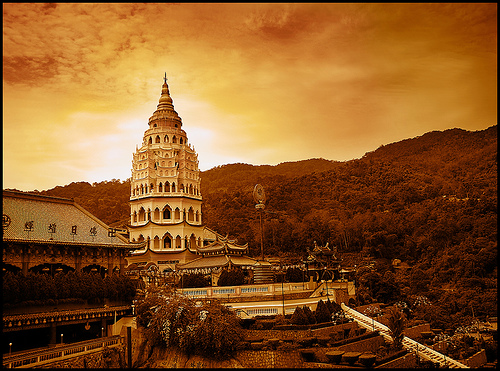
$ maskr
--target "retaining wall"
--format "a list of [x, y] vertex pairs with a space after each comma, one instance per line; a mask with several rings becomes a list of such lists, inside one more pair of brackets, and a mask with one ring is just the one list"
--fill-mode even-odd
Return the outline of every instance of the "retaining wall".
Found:
[[470, 357], [464, 361], [462, 362], [471, 368], [479, 368], [485, 365], [487, 362], [486, 352], [484, 348], [482, 350]]
[[416, 355], [412, 352], [413, 353], [409, 353], [402, 357], [393, 360], [388, 362], [381, 365], [376, 366], [375, 368], [384, 368], [382, 369], [389, 368], [416, 368], [417, 364], [417, 359]]
[[343, 350], [347, 352], [371, 352], [376, 353], [380, 346], [384, 346], [385, 344], [384, 337], [381, 335], [374, 337], [357, 341], [357, 342], [345, 344], [334, 348], [337, 350]]

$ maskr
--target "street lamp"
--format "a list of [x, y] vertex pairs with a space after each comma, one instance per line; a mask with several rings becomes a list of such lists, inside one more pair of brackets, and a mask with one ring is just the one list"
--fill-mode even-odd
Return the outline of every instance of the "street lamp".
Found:
[[63, 333], [61, 333], [61, 344], [63, 344]]
[[104, 337], [104, 327], [102, 327], [101, 330], [101, 337]]
[[10, 343], [9, 344], [9, 357], [11, 354], [12, 342]]
[[282, 301], [282, 313], [284, 317], [285, 315], [285, 307], [284, 290], [284, 283], [285, 275], [282, 269], [281, 274], [281, 283]]

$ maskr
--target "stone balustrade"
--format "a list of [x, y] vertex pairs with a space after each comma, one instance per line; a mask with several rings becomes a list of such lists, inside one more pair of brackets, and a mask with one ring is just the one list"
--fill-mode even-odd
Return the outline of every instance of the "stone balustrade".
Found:
[[49, 327], [54, 323], [60, 324], [64, 322], [70, 322], [110, 318], [115, 315], [120, 316], [128, 313], [131, 309], [131, 305], [126, 305], [124, 306], [109, 307], [86, 309], [54, 311], [48, 312], [6, 315], [3, 316], [3, 331], [12, 331], [30, 328]]

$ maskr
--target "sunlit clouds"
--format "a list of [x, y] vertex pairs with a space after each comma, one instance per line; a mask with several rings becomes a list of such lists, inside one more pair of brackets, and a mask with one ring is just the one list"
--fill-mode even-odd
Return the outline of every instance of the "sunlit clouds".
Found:
[[96, 182], [130, 177], [132, 154], [141, 141], [149, 119], [157, 106], [163, 77], [166, 71], [172, 98], [189, 140], [198, 153], [202, 171], [228, 163], [272, 164], [318, 157], [340, 161], [358, 158], [382, 145], [421, 135], [428, 131], [455, 128], [482, 130], [497, 123], [497, 4], [491, 4], [191, 4], [22, 4], [3, 4], [3, 166], [3, 187], [25, 190], [46, 189], [76, 181]]

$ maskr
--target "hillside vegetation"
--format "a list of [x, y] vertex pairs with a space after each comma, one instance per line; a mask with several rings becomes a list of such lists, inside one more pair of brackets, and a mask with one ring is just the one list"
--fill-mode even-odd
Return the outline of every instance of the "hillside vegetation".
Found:
[[[202, 172], [203, 223], [222, 234], [228, 234], [240, 243], [249, 243], [251, 254], [258, 255], [260, 251], [259, 215], [252, 196], [253, 187], [258, 183], [264, 187], [267, 198], [263, 217], [265, 254], [304, 257], [307, 247], [312, 248], [315, 240], [320, 245], [336, 246], [341, 254], [354, 253], [381, 263], [374, 272], [359, 272], [357, 283], [361, 298], [367, 301], [372, 299], [384, 301], [409, 300], [409, 295], [423, 295], [435, 301], [445, 297], [450, 311], [481, 314], [496, 312], [497, 232], [497, 125], [484, 130], [472, 132], [459, 129], [431, 132], [418, 137], [383, 146], [355, 160], [344, 162], [316, 159], [285, 163], [276, 166], [239, 164], [224, 165]], [[113, 181], [91, 184], [83, 182], [55, 188], [40, 193], [71, 198], [108, 224], [129, 221], [129, 181]], [[397, 258], [412, 267], [405, 275], [391, 268], [390, 262]], [[461, 302], [469, 303], [462, 308]]]

